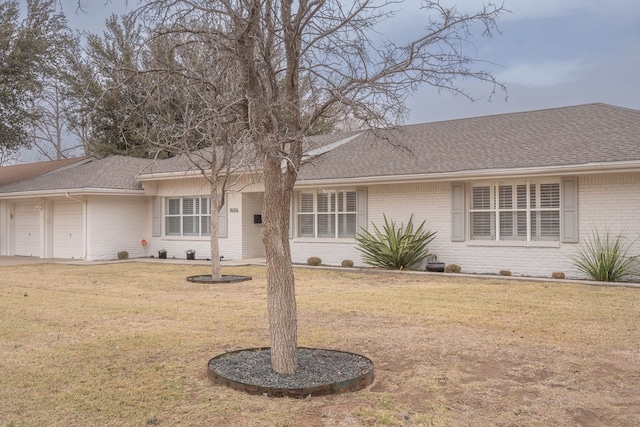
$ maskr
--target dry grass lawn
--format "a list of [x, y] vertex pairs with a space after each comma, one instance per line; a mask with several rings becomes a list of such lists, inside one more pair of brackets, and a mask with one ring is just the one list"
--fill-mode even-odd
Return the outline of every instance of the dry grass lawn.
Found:
[[225, 269], [225, 274], [253, 275], [253, 281], [213, 286], [186, 282], [186, 275], [207, 274], [203, 267], [132, 263], [89, 266], [39, 265], [0, 268], [0, 426], [304, 426], [573, 426], [640, 426], [640, 289], [537, 282], [522, 282], [488, 278], [474, 279], [444, 275], [410, 275], [300, 269], [296, 271], [300, 345], [356, 352], [371, 358], [376, 364], [376, 381], [366, 389], [355, 393], [299, 400], [252, 396], [211, 384], [206, 376], [207, 360], [225, 351], [269, 345], [266, 309], [265, 268], [259, 267]]

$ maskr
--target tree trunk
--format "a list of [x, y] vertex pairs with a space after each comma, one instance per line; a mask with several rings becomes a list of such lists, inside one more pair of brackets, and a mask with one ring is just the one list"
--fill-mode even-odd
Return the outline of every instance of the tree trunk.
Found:
[[211, 272], [213, 280], [220, 280], [222, 277], [218, 236], [219, 234], [219, 212], [220, 208], [218, 200], [218, 183], [215, 174], [215, 167], [212, 165], [212, 174], [210, 184], [210, 241], [211, 263]]
[[289, 244], [289, 229], [292, 186], [285, 178], [282, 173], [279, 158], [268, 158], [265, 170], [265, 196], [263, 214], [263, 222], [262, 237], [265, 248], [267, 267], [267, 284], [269, 320], [271, 339], [271, 351], [272, 367], [275, 372], [283, 374], [294, 374], [297, 368], [297, 319], [294, 277]]

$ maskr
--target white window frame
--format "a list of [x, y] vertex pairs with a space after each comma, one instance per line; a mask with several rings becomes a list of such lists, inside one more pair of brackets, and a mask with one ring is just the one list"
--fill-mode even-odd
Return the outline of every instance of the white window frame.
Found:
[[[517, 180], [513, 181], [496, 181], [471, 183], [469, 197], [469, 234], [471, 240], [514, 241], [561, 241], [561, 184], [560, 180]], [[475, 233], [481, 225], [484, 226], [484, 233]], [[545, 219], [547, 226], [542, 225]]]
[[[169, 197], [165, 198], [164, 223], [164, 228], [165, 236], [172, 237], [210, 237], [210, 230], [211, 210], [210, 198], [205, 196], [190, 196], [186, 197]], [[172, 219], [178, 222], [179, 232], [175, 231], [170, 231], [172, 228], [169, 223]], [[170, 208], [171, 202], [178, 203], [178, 212], [172, 211]], [[187, 209], [190, 202], [194, 208]], [[190, 230], [185, 229], [190, 226]]]
[[341, 188], [329, 190], [301, 190], [297, 196], [296, 227], [297, 231], [296, 238], [310, 238], [351, 239], [355, 238], [358, 232], [359, 216], [363, 214], [364, 208], [359, 200], [358, 190], [354, 188]]

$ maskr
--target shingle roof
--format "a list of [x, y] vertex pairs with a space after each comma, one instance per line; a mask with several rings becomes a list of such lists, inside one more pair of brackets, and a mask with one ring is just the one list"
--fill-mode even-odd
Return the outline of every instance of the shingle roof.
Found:
[[[340, 179], [465, 172], [472, 171], [567, 166], [632, 161], [640, 161], [640, 111], [603, 104], [589, 104], [578, 106], [403, 126], [393, 129], [343, 133], [311, 138], [307, 141], [310, 147], [331, 146], [331, 151], [315, 150], [320, 154], [302, 167], [299, 180]], [[143, 189], [138, 176], [151, 173], [180, 172], [195, 168], [182, 156], [165, 160], [152, 160], [118, 156], [112, 156], [101, 160], [93, 159], [69, 168], [63, 167], [33, 178], [10, 183], [0, 187], [0, 193], [33, 192], [55, 190], [107, 189], [128, 191]], [[20, 165], [21, 169], [37, 175], [44, 172], [28, 165]], [[0, 177], [9, 175], [6, 168], [0, 168]], [[55, 169], [53, 162], [38, 167]]]
[[150, 160], [121, 156], [112, 156], [102, 159], [96, 159], [75, 167], [52, 172], [32, 179], [15, 183], [0, 187], [0, 193], [11, 193], [33, 191], [64, 190], [93, 189], [138, 190], [143, 189], [136, 176], [153, 161]]
[[301, 170], [300, 179], [307, 180], [461, 172], [494, 169], [514, 169], [640, 160], [640, 111], [603, 104], [589, 104], [578, 106], [403, 126], [390, 130], [371, 130], [323, 155]]
[[[210, 149], [206, 148], [193, 153], [180, 155], [167, 159], [155, 161], [141, 173], [143, 174], [158, 174], [175, 173], [193, 171], [199, 171], [198, 164], [201, 166], [202, 170], [206, 170], [210, 169]], [[324, 147], [330, 146], [342, 140], [362, 132], [360, 131], [349, 131], [325, 135], [318, 135], [306, 138], [305, 143], [305, 151], [309, 152]], [[243, 165], [249, 165], [253, 168], [259, 166], [253, 146], [244, 146], [245, 151], [237, 154], [232, 161], [235, 167], [242, 168]], [[222, 159], [222, 153], [220, 149], [218, 160]]]
[[7, 166], [0, 167], [0, 186], [6, 185], [34, 178], [58, 169], [71, 166], [76, 163], [84, 162], [87, 158], [83, 157], [81, 158], [74, 158], [32, 163]]

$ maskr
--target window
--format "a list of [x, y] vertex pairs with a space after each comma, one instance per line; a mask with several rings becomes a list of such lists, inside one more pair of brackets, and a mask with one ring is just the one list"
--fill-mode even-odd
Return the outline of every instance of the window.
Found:
[[168, 236], [210, 236], [210, 221], [211, 217], [210, 210], [210, 199], [207, 197], [184, 197], [180, 198], [167, 198], [165, 208], [165, 234]]
[[[339, 238], [355, 238], [358, 230], [358, 216], [364, 217], [364, 206], [358, 206], [358, 190], [335, 190], [333, 191], [299, 192], [297, 204], [297, 223], [298, 237]], [[360, 201], [360, 205], [364, 205], [364, 201]]]
[[501, 183], [475, 184], [471, 186], [470, 215], [470, 230], [471, 238], [477, 240], [521, 240], [525, 241], [540, 240], [560, 240], [560, 182], [541, 183], [529, 182], [499, 182]]

